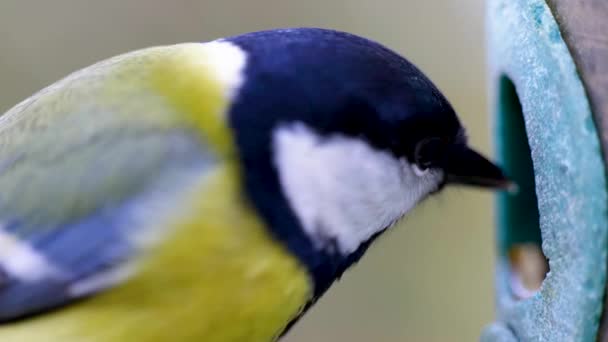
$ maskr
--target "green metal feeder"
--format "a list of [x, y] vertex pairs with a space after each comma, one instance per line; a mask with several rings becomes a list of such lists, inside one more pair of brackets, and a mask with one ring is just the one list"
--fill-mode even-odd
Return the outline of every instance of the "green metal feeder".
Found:
[[481, 341], [607, 341], [608, 323], [603, 323], [608, 241], [608, 203], [605, 156], [608, 151], [608, 0], [488, 0], [487, 18], [490, 79], [495, 117], [495, 132], [498, 158], [506, 170], [520, 185], [520, 190], [516, 195], [503, 194], [498, 201], [497, 321], [485, 329]]

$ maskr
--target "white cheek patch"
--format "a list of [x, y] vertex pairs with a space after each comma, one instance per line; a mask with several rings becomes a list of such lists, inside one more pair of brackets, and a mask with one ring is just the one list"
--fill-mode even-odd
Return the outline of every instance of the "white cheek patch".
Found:
[[345, 255], [352, 253], [364, 242], [402, 217], [422, 199], [437, 188], [443, 176], [440, 171], [430, 170], [418, 173], [405, 159], [398, 159], [389, 153], [375, 149], [361, 139], [338, 135], [327, 137], [321, 137], [303, 124], [294, 125], [280, 128], [274, 135], [275, 161], [283, 191], [306, 232], [320, 249], [332, 249], [337, 247], [339, 252]]

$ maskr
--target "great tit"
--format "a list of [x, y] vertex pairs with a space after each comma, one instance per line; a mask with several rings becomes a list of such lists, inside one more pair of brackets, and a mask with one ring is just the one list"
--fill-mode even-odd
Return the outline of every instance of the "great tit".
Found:
[[449, 102], [423, 73], [404, 58], [378, 43], [347, 33], [315, 28], [297, 28], [256, 32], [209, 42], [153, 47], [114, 57], [79, 71], [33, 95], [0, 116], [0, 341], [271, 341], [280, 337], [350, 266], [356, 263], [373, 241], [428, 196], [453, 183], [504, 189], [511, 183], [499, 168], [469, 147], [464, 130]]

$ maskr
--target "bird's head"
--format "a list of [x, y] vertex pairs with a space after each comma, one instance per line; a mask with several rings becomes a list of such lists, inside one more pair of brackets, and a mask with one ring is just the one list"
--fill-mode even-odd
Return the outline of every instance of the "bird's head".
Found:
[[237, 47], [244, 56], [243, 80], [235, 96], [229, 115], [242, 162], [245, 188], [252, 203], [266, 221], [276, 237], [308, 265], [323, 289], [359, 258], [373, 239], [416, 206], [424, 198], [450, 184], [474, 185], [492, 188], [505, 188], [510, 184], [499, 168], [469, 147], [464, 130], [451, 105], [427, 77], [406, 59], [378, 44], [363, 38], [340, 32], [318, 29], [288, 29], [259, 32], [230, 38], [222, 41]]

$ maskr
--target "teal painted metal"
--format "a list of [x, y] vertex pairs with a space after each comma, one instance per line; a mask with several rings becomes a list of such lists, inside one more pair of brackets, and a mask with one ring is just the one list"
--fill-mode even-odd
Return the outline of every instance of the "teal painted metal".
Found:
[[[498, 240], [499, 260], [497, 268], [497, 282], [498, 321], [484, 330], [482, 341], [593, 341], [597, 331], [606, 276], [606, 251], [608, 244], [608, 200], [604, 166], [601, 154], [598, 136], [588, 101], [575, 65], [549, 7], [541, 0], [488, 0], [487, 26], [490, 69], [490, 83], [493, 87], [498, 158], [509, 172], [522, 183], [522, 192], [514, 198], [503, 194], [498, 201]], [[539, 291], [528, 299], [516, 300], [510, 286], [511, 272], [507, 252], [512, 245], [524, 242], [541, 243], [544, 254], [549, 260], [550, 270]], [[525, 144], [526, 134], [530, 145]], [[517, 122], [522, 114], [523, 122]]]

